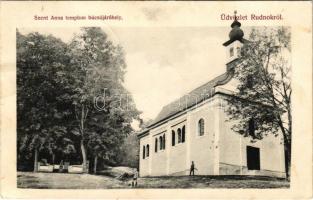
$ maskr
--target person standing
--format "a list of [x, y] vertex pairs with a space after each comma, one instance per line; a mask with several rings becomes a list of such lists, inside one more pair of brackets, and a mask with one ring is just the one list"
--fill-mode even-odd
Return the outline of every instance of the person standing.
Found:
[[193, 175], [194, 177], [194, 173], [195, 167], [194, 161], [192, 161], [190, 169], [190, 176]]
[[132, 187], [137, 187], [137, 179], [139, 175], [138, 172], [137, 168], [136, 168], [133, 176]]

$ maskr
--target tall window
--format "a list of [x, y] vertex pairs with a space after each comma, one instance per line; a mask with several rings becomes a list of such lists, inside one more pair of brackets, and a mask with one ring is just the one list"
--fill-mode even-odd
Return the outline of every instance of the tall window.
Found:
[[163, 139], [161, 135], [159, 138], [160, 151], [161, 150], [163, 149]]
[[238, 46], [236, 52], [237, 50], [237, 55], [240, 56], [241, 56], [241, 48], [239, 47]]
[[172, 146], [175, 146], [175, 132], [176, 131], [172, 130]]
[[198, 134], [199, 136], [203, 136], [204, 134], [204, 119], [201, 118], [198, 122]]
[[181, 143], [181, 129], [179, 128], [177, 129], [178, 139], [178, 143]]
[[149, 157], [149, 143], [146, 147], [146, 157]]
[[163, 149], [165, 149], [166, 145], [165, 137], [165, 133], [163, 136]]
[[158, 140], [159, 139], [155, 138], [155, 152], [157, 152], [158, 148]]
[[142, 155], [144, 160], [145, 158], [145, 146], [143, 146], [143, 154]]
[[185, 126], [183, 126], [182, 129], [182, 143], [186, 142], [185, 141]]
[[234, 48], [232, 46], [230, 49], [230, 56], [231, 58], [234, 54]]

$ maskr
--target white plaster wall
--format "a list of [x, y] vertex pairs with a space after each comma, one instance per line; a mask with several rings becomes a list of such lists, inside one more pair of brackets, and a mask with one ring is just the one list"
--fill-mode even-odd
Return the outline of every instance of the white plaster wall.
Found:
[[[149, 162], [151, 158], [151, 152], [152, 148], [151, 147], [149, 135], [140, 139], [140, 145], [139, 166], [139, 175], [142, 176], [148, 176], [149, 174]], [[145, 157], [145, 159], [143, 159], [143, 145], [147, 146], [145, 145], [149, 144], [150, 145], [149, 150], [150, 148], [149, 155], [150, 153], [149, 157]]]
[[[141, 176], [188, 175], [191, 163], [193, 160], [197, 169], [195, 173], [199, 175], [211, 175], [215, 174], [214, 169], [218, 163], [216, 163], [215, 155], [218, 151], [218, 144], [215, 140], [218, 134], [216, 126], [217, 119], [216, 118], [216, 97], [197, 107], [178, 117], [173, 119], [166, 123], [150, 130], [149, 135], [140, 139], [141, 150], [140, 163]], [[166, 138], [166, 150], [158, 150], [155, 154], [155, 146], [154, 142], [156, 137], [162, 136], [165, 130]], [[150, 142], [150, 157], [142, 160], [142, 145], [148, 142]], [[177, 133], [177, 129], [182, 127], [185, 126], [185, 143], [178, 143]], [[198, 136], [198, 122], [202, 117], [205, 122], [204, 136]], [[172, 138], [171, 134], [172, 130], [175, 130], [176, 134], [175, 146], [172, 146]]]
[[[214, 101], [211, 101], [206, 104], [190, 112], [190, 117], [191, 121], [190, 126], [190, 162], [194, 161], [195, 165], [198, 170], [194, 172], [199, 175], [210, 175], [214, 174], [214, 151], [216, 147], [214, 140], [216, 132], [214, 127], [215, 121], [214, 109], [213, 105]], [[204, 129], [204, 135], [199, 137], [198, 132], [198, 121], [203, 117], [205, 126]]]
[[[169, 168], [168, 175], [185, 175], [186, 173], [186, 169], [187, 149], [188, 142], [187, 140], [188, 128], [186, 122], [186, 114], [185, 114], [181, 116], [168, 122], [169, 130], [170, 130], [168, 139], [169, 157]], [[185, 142], [183, 143], [178, 143], [178, 140], [177, 129], [180, 128], [182, 129], [183, 126], [185, 126]], [[172, 130], [174, 130], [176, 134], [175, 135], [175, 146], [172, 146]]]
[[254, 172], [250, 172], [246, 169], [247, 165], [246, 147], [251, 146], [260, 148], [260, 170], [269, 171], [275, 172], [283, 174], [285, 170], [284, 159], [284, 148], [280, 137], [275, 137], [272, 133], [265, 137], [261, 140], [255, 142], [251, 142], [251, 138], [242, 136], [235, 132], [231, 130], [232, 125], [237, 122], [232, 121], [232, 122], [226, 121], [226, 113], [221, 110], [220, 113], [220, 147], [220, 163], [225, 164], [240, 166], [244, 167], [241, 173], [246, 174], [254, 174]]

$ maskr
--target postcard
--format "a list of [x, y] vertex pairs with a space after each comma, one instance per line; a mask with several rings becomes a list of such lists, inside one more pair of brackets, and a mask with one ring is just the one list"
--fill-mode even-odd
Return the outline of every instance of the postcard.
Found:
[[180, 199], [199, 198], [212, 199], [275, 198], [283, 199], [312, 198], [312, 3], [308, 1], [266, 1], [262, 2], [242, 1], [84, 1], [30, 1], [24, 2], [2, 1], [1, 9], [1, 196], [5, 198], [93, 198]]

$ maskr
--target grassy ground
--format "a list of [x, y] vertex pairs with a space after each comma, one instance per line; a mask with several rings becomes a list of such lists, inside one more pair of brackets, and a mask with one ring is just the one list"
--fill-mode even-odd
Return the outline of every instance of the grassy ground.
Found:
[[[288, 188], [290, 183], [283, 179], [279, 179], [267, 177], [243, 176], [196, 176], [192, 177], [186, 176], [180, 177], [154, 177], [138, 178], [138, 188]], [[122, 188], [130, 188], [131, 179], [123, 181], [108, 176], [85, 174], [71, 174], [49, 173], [18, 172], [17, 184], [19, 188], [36, 188], [67, 189], [99, 189]]]

